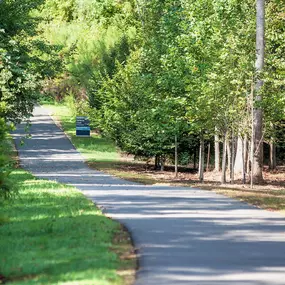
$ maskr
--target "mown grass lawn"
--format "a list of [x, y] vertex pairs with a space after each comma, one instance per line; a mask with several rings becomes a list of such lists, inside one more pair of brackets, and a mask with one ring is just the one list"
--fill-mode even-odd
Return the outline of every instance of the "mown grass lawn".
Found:
[[[115, 285], [132, 284], [136, 263], [128, 235], [122, 229], [120, 224], [104, 216], [98, 208], [75, 189], [52, 181], [38, 180], [29, 173], [18, 168], [11, 175], [14, 184], [18, 185], [19, 193], [11, 200], [0, 203], [0, 284], [7, 281], [11, 284], [74, 284]], [[128, 255], [132, 258], [120, 259], [120, 254]], [[127, 279], [119, 275], [123, 272]], [[118, 235], [124, 237], [118, 239]]]

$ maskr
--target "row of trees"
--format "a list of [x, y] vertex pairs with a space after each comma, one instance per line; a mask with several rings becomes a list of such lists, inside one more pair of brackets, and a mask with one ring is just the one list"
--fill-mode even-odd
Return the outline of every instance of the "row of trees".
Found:
[[[279, 125], [284, 119], [284, 37], [283, 15], [285, 6], [278, 0], [266, 1], [266, 33], [265, 68], [262, 58], [259, 65], [255, 65], [257, 55], [263, 54], [259, 47], [256, 51], [256, 25], [262, 27], [256, 20], [257, 7], [264, 8], [264, 0], [257, 0], [258, 7], [252, 1], [218, 0], [174, 0], [128, 0], [64, 0], [60, 1], [52, 0], [26, 1], [19, 13], [24, 21], [6, 21], [5, 34], [11, 27], [13, 39], [24, 37], [29, 39], [28, 44], [18, 41], [16, 45], [24, 47], [25, 53], [21, 52], [21, 58], [25, 59], [25, 70], [34, 75], [23, 78], [34, 78], [35, 73], [41, 81], [42, 89], [60, 99], [66, 94], [72, 94], [77, 100], [78, 112], [88, 114], [94, 126], [116, 142], [122, 150], [139, 156], [154, 157], [163, 169], [166, 159], [177, 160], [186, 163], [195, 159], [199, 147], [199, 178], [203, 180], [204, 145], [210, 143], [215, 144], [215, 169], [223, 169], [222, 182], [226, 180], [226, 163], [230, 169], [232, 181], [236, 172], [242, 172], [244, 177], [249, 174], [255, 161], [253, 177], [257, 182], [262, 182], [262, 141], [268, 142], [273, 155], [276, 143], [280, 145]], [[7, 0], [1, 2], [4, 19], [8, 14], [12, 20], [17, 1]], [[274, 166], [274, 155], [270, 164]], [[25, 103], [29, 108], [23, 110], [30, 111], [30, 105]], [[8, 114], [13, 113], [13, 107]]]
[[[160, 158], [162, 166], [167, 157], [173, 158], [176, 140], [179, 152], [185, 156], [185, 152], [192, 152], [200, 140], [200, 179], [203, 180], [204, 143], [215, 136], [216, 148], [216, 170], [223, 169], [222, 181], [225, 181], [227, 155], [232, 181], [234, 177], [234, 171], [248, 173], [253, 168], [253, 181], [262, 182], [262, 148], [264, 140], [270, 143], [272, 154], [277, 140], [276, 127], [284, 118], [284, 62], [282, 54], [284, 50], [284, 28], [282, 24], [284, 6], [277, 0], [268, 1], [266, 5], [266, 36], [267, 40], [265, 69], [263, 68], [264, 28], [264, 1], [258, 0], [255, 6], [251, 1], [214, 0], [184, 1], [157, 0], [143, 1], [63, 1], [59, 4], [52, 0], [47, 0], [43, 6], [42, 15], [47, 15], [44, 22], [46, 35], [53, 44], [63, 44], [62, 55], [67, 73], [60, 75], [64, 84], [81, 86], [75, 93], [89, 103], [84, 112], [89, 112], [94, 124], [115, 141], [122, 150], [136, 155]], [[222, 163], [219, 159], [220, 144], [222, 144]]]

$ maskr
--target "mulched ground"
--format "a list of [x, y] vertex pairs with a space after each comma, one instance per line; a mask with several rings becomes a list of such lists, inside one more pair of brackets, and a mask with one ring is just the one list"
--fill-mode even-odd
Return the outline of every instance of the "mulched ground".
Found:
[[[197, 171], [192, 168], [180, 167], [179, 170], [178, 180], [174, 176], [174, 166], [166, 166], [164, 171], [155, 170], [153, 165], [149, 165], [146, 169], [146, 165], [142, 163], [116, 163], [113, 166], [121, 171], [126, 172], [133, 173], [138, 175], [142, 174], [147, 176], [155, 180], [159, 183], [176, 183], [187, 184], [191, 183], [196, 184], [201, 184], [198, 178]], [[263, 173], [264, 179], [264, 185], [254, 185], [254, 189], [266, 189], [279, 190], [285, 187], [285, 166], [280, 166], [277, 170], [273, 171], [269, 171], [268, 168], [265, 168]], [[220, 181], [221, 174], [214, 171], [208, 171], [210, 172], [205, 172], [204, 177], [205, 175], [203, 186], [210, 186], [217, 185], [221, 186]], [[222, 186], [225, 187], [232, 187], [245, 188], [249, 187], [249, 183], [244, 185], [240, 176], [236, 178], [233, 185], [229, 183]], [[229, 182], [229, 173], [227, 173], [228, 180]]]

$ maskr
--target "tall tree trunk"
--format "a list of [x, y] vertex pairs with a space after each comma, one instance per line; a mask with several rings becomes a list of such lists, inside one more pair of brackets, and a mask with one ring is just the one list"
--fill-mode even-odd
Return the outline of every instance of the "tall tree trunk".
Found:
[[203, 182], [204, 180], [204, 154], [205, 150], [204, 143], [204, 136], [205, 135], [201, 134], [200, 141], [199, 158], [199, 170], [198, 175], [199, 173], [199, 178], [200, 182]]
[[274, 142], [272, 140], [269, 145], [270, 145], [270, 157], [269, 164], [270, 170], [276, 170], [277, 165], [276, 160], [276, 146]]
[[178, 176], [178, 146], [177, 135], [175, 135], [175, 178], [179, 177]]
[[252, 142], [250, 139], [248, 142], [248, 152], [247, 167], [247, 172], [250, 176], [251, 174], [251, 167], [252, 161], [251, 163], [252, 159]]
[[233, 133], [231, 135], [231, 151], [230, 168], [230, 174], [231, 184], [235, 183], [234, 182], [234, 171], [235, 155], [235, 139]]
[[215, 171], [219, 172], [220, 170], [220, 154], [219, 141], [219, 137], [216, 133], [214, 138], [215, 142]]
[[227, 134], [225, 131], [223, 141], [223, 145], [222, 162], [222, 169], [221, 182], [222, 184], [226, 183], [226, 168], [227, 152]]
[[253, 109], [253, 124], [254, 128], [253, 134], [254, 150], [252, 170], [252, 178], [253, 182], [259, 184], [263, 182], [263, 177], [262, 173], [263, 167], [263, 109], [258, 105], [262, 102], [261, 90], [263, 83], [262, 79], [260, 79], [261, 72], [263, 71], [264, 66], [265, 44], [265, 0], [257, 0], [256, 3], [256, 66], [257, 76], [255, 88], [255, 101], [256, 105]]
[[236, 151], [235, 156], [234, 171], [235, 175], [237, 175], [241, 174], [244, 168], [244, 164], [243, 149], [243, 144], [244, 144], [243, 140], [241, 136], [238, 136], [237, 143]]
[[248, 173], [249, 170], [248, 165], [249, 152], [248, 141], [248, 137], [246, 134], [243, 142], [243, 147], [244, 153], [243, 158], [244, 156], [243, 160], [244, 158], [244, 172], [247, 173]]
[[159, 166], [159, 156], [157, 155], [155, 155], [155, 170], [157, 170]]
[[164, 171], [165, 161], [165, 155], [161, 155], [160, 160], [160, 170], [163, 171]]
[[197, 161], [197, 150], [195, 146], [193, 157], [193, 168], [196, 169], [196, 167], [197, 165], [196, 166], [197, 163], [196, 159]]
[[250, 181], [251, 187], [252, 189], [254, 184], [253, 177], [253, 168], [254, 152], [254, 141], [252, 137], [251, 141], [250, 150]]
[[227, 138], [226, 142], [227, 154], [227, 167], [230, 172], [231, 164], [231, 149], [229, 140]]
[[245, 153], [246, 149], [245, 148], [245, 138], [244, 141], [242, 143], [242, 183], [245, 184], [246, 182], [246, 174], [245, 170], [246, 162], [245, 157], [246, 159]]
[[206, 170], [208, 173], [209, 169], [210, 160], [211, 152], [211, 145], [212, 144], [208, 143], [208, 148], [207, 161]]

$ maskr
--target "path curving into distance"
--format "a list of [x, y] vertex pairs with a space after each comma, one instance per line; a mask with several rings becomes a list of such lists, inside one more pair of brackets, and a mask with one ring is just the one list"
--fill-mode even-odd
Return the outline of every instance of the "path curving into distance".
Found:
[[20, 146], [20, 140], [25, 134], [22, 124], [13, 135], [18, 149], [22, 167], [30, 171], [39, 178], [51, 179], [77, 187], [89, 198], [104, 209], [105, 213], [124, 224], [131, 231], [136, 246], [140, 254], [140, 267], [135, 285], [266, 285], [285, 284], [285, 217], [278, 214], [258, 209], [220, 195], [207, 191], [191, 188], [185, 188], [161, 186], [146, 186], [122, 180], [89, 168], [62, 131], [56, 126], [44, 108], [35, 107], [31, 130], [32, 139], [26, 140], [25, 146]]

